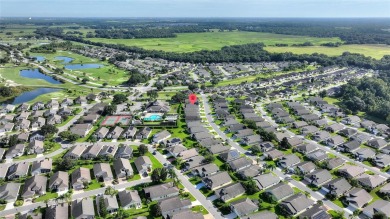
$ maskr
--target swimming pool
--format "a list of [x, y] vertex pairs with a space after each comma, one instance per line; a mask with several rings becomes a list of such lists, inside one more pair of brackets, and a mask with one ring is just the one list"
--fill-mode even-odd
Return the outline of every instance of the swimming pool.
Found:
[[148, 115], [144, 117], [144, 121], [158, 121], [162, 120], [162, 116], [158, 114], [152, 114]]

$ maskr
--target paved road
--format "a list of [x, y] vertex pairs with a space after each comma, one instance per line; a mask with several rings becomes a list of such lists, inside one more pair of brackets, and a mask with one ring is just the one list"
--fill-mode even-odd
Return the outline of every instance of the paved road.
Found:
[[[257, 157], [255, 156], [248, 155], [246, 150], [240, 146], [237, 142], [232, 141], [226, 136], [213, 121], [212, 115], [210, 114], [211, 112], [209, 103], [206, 95], [202, 94], [201, 96], [203, 101], [204, 109], [206, 116], [207, 119], [210, 124], [215, 131], [222, 139], [227, 141], [233, 148], [237, 149], [240, 153], [244, 154], [251, 159], [256, 162], [257, 162]], [[348, 214], [352, 212], [346, 212], [345, 209], [341, 208], [332, 202], [328, 200], [323, 200], [324, 196], [318, 192], [315, 192], [310, 189], [304, 184], [302, 182], [298, 182], [298, 181], [293, 180], [289, 182], [289, 183], [301, 190], [304, 191], [309, 192], [312, 198], [316, 200], [322, 200], [324, 205], [329, 206], [327, 207], [337, 211], [343, 211], [347, 213]], [[280, 169], [276, 168], [275, 169], [271, 171], [273, 172], [278, 176], [283, 179], [289, 175], [284, 174]]]
[[[216, 219], [223, 219], [220, 212], [218, 212], [216, 208], [213, 205], [211, 201], [207, 200], [205, 196], [198, 190], [196, 189], [194, 185], [189, 182], [188, 178], [184, 176], [181, 172], [174, 168], [176, 174], [184, 187], [191, 193], [212, 216]], [[170, 162], [162, 155], [157, 151], [156, 150], [156, 155], [153, 156], [160, 162], [161, 164], [168, 163]], [[154, 150], [149, 146], [150, 151]]]

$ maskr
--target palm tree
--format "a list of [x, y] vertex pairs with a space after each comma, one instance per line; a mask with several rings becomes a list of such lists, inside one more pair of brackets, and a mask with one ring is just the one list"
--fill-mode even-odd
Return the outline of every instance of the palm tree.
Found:
[[177, 177], [177, 175], [173, 168], [171, 170], [170, 168], [168, 172], [169, 178], [174, 179], [178, 178]]

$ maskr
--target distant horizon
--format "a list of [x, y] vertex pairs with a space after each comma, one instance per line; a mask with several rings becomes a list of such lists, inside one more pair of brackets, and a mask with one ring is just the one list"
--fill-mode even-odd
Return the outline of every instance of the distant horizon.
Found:
[[268, 18], [390, 18], [390, 1], [386, 0], [33, 0], [0, 0], [0, 17], [34, 17], [87, 18], [148, 18], [152, 17], [157, 18]]

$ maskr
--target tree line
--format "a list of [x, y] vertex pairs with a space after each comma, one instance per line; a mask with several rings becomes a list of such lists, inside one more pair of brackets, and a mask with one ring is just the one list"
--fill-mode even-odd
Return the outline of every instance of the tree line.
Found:
[[361, 111], [367, 114], [378, 118], [386, 121], [390, 124], [390, 71], [382, 71], [378, 77], [371, 78], [367, 77], [360, 79], [353, 80], [346, 84], [341, 87], [340, 93], [341, 105], [346, 109], [354, 113]]

